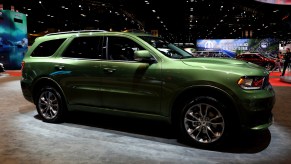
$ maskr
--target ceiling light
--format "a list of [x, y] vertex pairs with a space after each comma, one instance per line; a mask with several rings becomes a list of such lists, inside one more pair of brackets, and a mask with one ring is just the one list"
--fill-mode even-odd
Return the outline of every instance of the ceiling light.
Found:
[[157, 10], [153, 10], [151, 11], [155, 13], [156, 11]]
[[39, 1], [40, 4], [43, 2]]

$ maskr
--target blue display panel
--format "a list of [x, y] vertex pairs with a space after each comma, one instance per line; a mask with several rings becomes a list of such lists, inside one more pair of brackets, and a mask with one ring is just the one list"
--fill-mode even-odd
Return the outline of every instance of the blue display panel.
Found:
[[27, 29], [27, 24], [26, 15], [21, 13], [8, 10], [0, 10], [0, 63], [4, 64], [5, 69], [20, 69], [21, 67], [21, 62], [28, 48]]
[[197, 42], [197, 50], [200, 51], [220, 51], [232, 57], [234, 57], [238, 54], [245, 52], [258, 52], [264, 55], [274, 56], [278, 53], [279, 49], [279, 40], [277, 39], [267, 38], [265, 39], [198, 39]]

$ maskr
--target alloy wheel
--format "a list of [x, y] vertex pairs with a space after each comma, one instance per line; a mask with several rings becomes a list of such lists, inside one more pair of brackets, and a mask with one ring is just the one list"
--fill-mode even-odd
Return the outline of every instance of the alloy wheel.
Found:
[[218, 109], [211, 105], [206, 103], [199, 103], [190, 107], [186, 112], [184, 118], [184, 125], [189, 136], [197, 142], [202, 143], [212, 143], [216, 141], [223, 135], [225, 127], [225, 123], [223, 115], [222, 115]]
[[39, 98], [38, 103], [39, 110], [41, 114], [45, 119], [49, 120], [54, 119], [57, 115], [59, 111], [59, 102], [57, 97], [53, 92], [49, 91], [45, 91], [41, 93]]

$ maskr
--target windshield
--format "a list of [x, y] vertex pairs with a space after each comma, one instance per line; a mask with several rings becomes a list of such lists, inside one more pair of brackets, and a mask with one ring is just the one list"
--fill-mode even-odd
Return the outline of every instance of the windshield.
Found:
[[161, 38], [157, 37], [145, 36], [140, 36], [143, 40], [150, 44], [158, 50], [163, 54], [168, 57], [171, 58], [177, 59], [188, 58], [192, 58], [193, 56], [188, 52], [178, 47], [173, 44], [166, 41]]

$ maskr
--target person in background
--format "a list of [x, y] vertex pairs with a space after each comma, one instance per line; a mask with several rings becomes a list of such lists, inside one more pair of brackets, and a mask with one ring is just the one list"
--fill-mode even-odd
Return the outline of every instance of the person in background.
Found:
[[278, 69], [280, 73], [281, 71], [281, 67], [282, 57], [280, 56], [282, 56], [281, 52], [279, 52], [276, 57], [275, 60], [275, 65], [273, 69], [271, 70], [274, 71], [277, 69]]
[[286, 52], [284, 56], [285, 61], [284, 62], [283, 71], [281, 76], [284, 76], [286, 69], [291, 61], [291, 55], [290, 48], [286, 48]]

